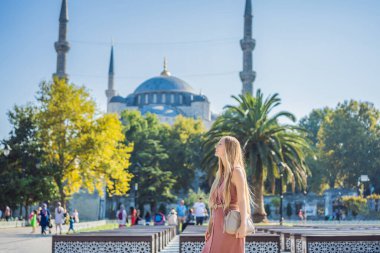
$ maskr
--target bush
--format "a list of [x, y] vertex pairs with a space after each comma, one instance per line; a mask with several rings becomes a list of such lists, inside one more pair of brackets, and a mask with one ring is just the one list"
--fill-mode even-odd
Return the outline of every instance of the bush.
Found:
[[341, 199], [343, 205], [349, 210], [351, 210], [353, 216], [355, 217], [359, 214], [365, 214], [368, 212], [367, 205], [367, 199], [362, 197], [363, 196], [342, 196]]

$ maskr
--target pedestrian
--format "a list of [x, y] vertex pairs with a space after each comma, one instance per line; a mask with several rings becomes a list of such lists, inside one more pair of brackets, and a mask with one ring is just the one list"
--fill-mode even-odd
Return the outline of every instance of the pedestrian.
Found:
[[1, 222], [3, 212], [2, 211], [0, 208], [0, 220]]
[[156, 226], [161, 225], [165, 225], [165, 220], [166, 222], [165, 215], [163, 213], [159, 211], [159, 212], [155, 214], [154, 219], [154, 225]]
[[174, 208], [172, 208], [168, 216], [168, 225], [171, 226], [177, 226], [178, 222], [177, 218], [177, 214]]
[[68, 214], [61, 205], [61, 202], [57, 202], [57, 205], [55, 209], [55, 222], [56, 236], [58, 233], [58, 227], [59, 229], [59, 234], [62, 234], [62, 226], [64, 222], [65, 218], [64, 216], [65, 212], [68, 216]]
[[35, 233], [37, 224], [38, 224], [37, 219], [37, 210], [33, 210], [30, 216], [29, 215], [30, 220], [30, 224], [32, 228], [32, 232], [30, 233]]
[[298, 217], [299, 217], [302, 222], [304, 218], [303, 214], [303, 210], [301, 208], [298, 213]]
[[141, 212], [140, 209], [137, 209], [136, 215], [136, 219], [135, 224], [138, 225], [143, 225], [143, 220], [141, 216]]
[[75, 223], [79, 223], [79, 213], [76, 208], [75, 210], [74, 208], [74, 210], [73, 214]]
[[203, 198], [201, 197], [199, 197], [198, 201], [194, 203], [193, 208], [195, 210], [196, 224], [197, 225], [201, 225], [202, 227], [205, 216], [205, 215], [207, 212], [205, 203], [203, 202]]
[[188, 225], [195, 225], [196, 223], [196, 218], [194, 214], [194, 211], [191, 207], [188, 212], [187, 219], [186, 217], [186, 222], [183, 224], [182, 229], [182, 233], [185, 230]]
[[75, 233], [74, 227], [75, 217], [73, 216], [69, 216], [69, 228], [67, 232], [68, 235], [70, 231], [74, 231], [72, 232]]
[[9, 206], [6, 206], [4, 214], [6, 221], [9, 221], [12, 215], [12, 211]]
[[135, 208], [134, 207], [130, 207], [131, 222], [131, 226], [136, 225], [137, 212]]
[[151, 217], [150, 212], [147, 212], [145, 216], [145, 221], [147, 226], [149, 226], [151, 222]]
[[39, 217], [40, 215], [39, 221], [40, 219], [41, 233], [46, 235], [46, 230], [47, 228], [50, 224], [50, 213], [48, 209], [47, 208], [47, 204], [44, 203], [40, 212]]
[[187, 208], [183, 199], [182, 199], [179, 204], [180, 205], [177, 205], [176, 209], [178, 220], [178, 224], [180, 228], [179, 228], [181, 231], [183, 223], [186, 221]]
[[[215, 179], [212, 185], [210, 192], [209, 203], [212, 208], [211, 216], [208, 228], [205, 234], [205, 238], [206, 242], [201, 253], [241, 253], [245, 252], [245, 239], [247, 228], [247, 221], [251, 214], [250, 206], [253, 204], [246, 176], [244, 165], [244, 158], [239, 141], [235, 138], [230, 136], [223, 136], [216, 145], [215, 155], [218, 157], [218, 168]], [[240, 210], [241, 224], [234, 234], [229, 234], [224, 231], [224, 215], [230, 210]]]
[[119, 228], [121, 228], [126, 227], [127, 217], [127, 213], [123, 204], [122, 205], [121, 203], [120, 208], [117, 212], [117, 214], [116, 214], [119, 226]]

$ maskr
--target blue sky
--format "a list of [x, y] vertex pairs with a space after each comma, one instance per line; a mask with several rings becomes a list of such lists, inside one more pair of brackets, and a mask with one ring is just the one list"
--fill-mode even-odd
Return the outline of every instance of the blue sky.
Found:
[[[164, 55], [168, 60], [168, 67], [172, 74], [186, 81], [197, 90], [208, 96], [213, 111], [220, 112], [224, 105], [232, 103], [231, 94], [240, 94], [241, 84], [238, 74], [242, 67], [242, 53], [238, 42], [242, 38], [243, 24], [244, 0], [69, 0], [69, 28], [68, 39], [72, 47], [68, 55], [67, 70], [73, 83], [86, 86], [102, 111], [107, 107], [105, 93], [111, 41], [113, 37], [115, 48], [115, 87], [120, 95], [126, 96], [145, 80], [160, 73]], [[292, 111], [299, 119], [315, 108], [333, 106], [347, 98], [373, 102], [378, 108], [380, 104], [380, 28], [380, 0], [253, 0], [253, 35], [257, 42], [254, 54], [254, 69], [257, 73], [254, 89], [261, 88], [265, 94], [279, 93], [282, 100], [281, 109]], [[0, 55], [0, 138], [6, 137], [10, 129], [6, 113], [15, 104], [21, 105], [35, 100], [35, 94], [41, 81], [50, 79], [56, 67], [56, 55], [53, 45], [58, 36], [58, 20], [61, 0], [0, 0], [0, 34], [1, 38]]]

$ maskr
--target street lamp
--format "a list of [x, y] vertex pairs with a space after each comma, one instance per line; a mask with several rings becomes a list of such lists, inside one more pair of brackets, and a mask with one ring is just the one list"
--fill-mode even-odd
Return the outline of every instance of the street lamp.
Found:
[[285, 164], [283, 162], [279, 162], [278, 165], [278, 167], [280, 175], [280, 218], [279, 223], [280, 221], [280, 226], [284, 225], [283, 224], [283, 219], [284, 221], [283, 214], [283, 185], [282, 187], [283, 176]]
[[138, 187], [138, 183], [136, 183], [134, 184], [135, 198], [135, 207], [137, 210], [137, 195]]

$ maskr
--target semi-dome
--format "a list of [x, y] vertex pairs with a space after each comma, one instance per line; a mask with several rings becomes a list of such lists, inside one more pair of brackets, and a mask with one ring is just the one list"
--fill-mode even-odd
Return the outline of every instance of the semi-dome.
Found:
[[196, 94], [193, 88], [188, 84], [184, 81], [179, 78], [172, 76], [171, 75], [167, 68], [166, 59], [164, 62], [164, 70], [162, 71], [160, 76], [154, 77], [147, 80], [138, 86], [134, 92], [134, 94], [148, 93], [157, 92], [165, 92], [163, 91], [172, 92], [184, 92]]

